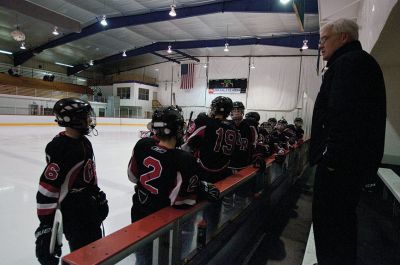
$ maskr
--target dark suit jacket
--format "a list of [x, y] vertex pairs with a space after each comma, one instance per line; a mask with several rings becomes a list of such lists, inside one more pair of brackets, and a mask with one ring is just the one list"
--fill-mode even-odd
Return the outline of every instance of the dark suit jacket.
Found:
[[310, 161], [312, 165], [325, 161], [328, 167], [335, 168], [354, 168], [364, 175], [375, 174], [383, 156], [386, 119], [386, 101], [384, 79], [380, 67], [373, 57], [363, 50], [359, 41], [354, 41], [343, 46], [336, 51], [328, 62], [321, 87], [315, 103], [312, 124], [310, 150]]

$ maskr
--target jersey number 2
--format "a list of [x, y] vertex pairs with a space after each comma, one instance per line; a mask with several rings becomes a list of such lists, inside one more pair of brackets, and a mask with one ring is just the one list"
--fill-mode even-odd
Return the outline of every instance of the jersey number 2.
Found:
[[158, 194], [158, 189], [147, 183], [153, 180], [158, 178], [161, 176], [162, 168], [160, 161], [150, 156], [146, 158], [145, 158], [142, 164], [148, 168], [152, 168], [152, 170], [140, 176], [140, 182], [145, 189], [146, 189], [153, 194]]

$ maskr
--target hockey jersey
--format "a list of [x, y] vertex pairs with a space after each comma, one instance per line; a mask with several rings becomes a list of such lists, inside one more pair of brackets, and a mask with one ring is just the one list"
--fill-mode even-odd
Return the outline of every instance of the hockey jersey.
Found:
[[300, 127], [295, 127], [296, 138], [298, 142], [299, 141], [303, 140], [304, 134], [304, 130]]
[[281, 148], [287, 149], [287, 143], [288, 139], [283, 132], [281, 132], [276, 129], [274, 129], [272, 133], [270, 135], [270, 140], [271, 142], [274, 146], [274, 152], [276, 152]]
[[203, 170], [213, 173], [220, 172], [227, 168], [230, 163], [231, 158], [235, 148], [237, 135], [235, 127], [228, 121], [223, 121], [211, 118], [206, 116], [207, 117], [199, 117], [195, 119], [194, 124], [189, 128], [187, 139], [182, 148], [186, 150], [192, 150], [200, 165]]
[[66, 136], [64, 132], [60, 132], [46, 147], [46, 160], [47, 164], [40, 178], [38, 191], [36, 196], [37, 204], [37, 212], [40, 222], [52, 224], [55, 211], [67, 195], [70, 189], [83, 190], [92, 186], [97, 186], [97, 178], [93, 150], [90, 141], [84, 136], [76, 139]]
[[247, 120], [243, 120], [237, 125], [232, 120], [232, 125], [236, 127], [237, 132], [236, 147], [233, 153], [230, 165], [231, 169], [241, 169], [252, 163], [253, 155], [255, 152], [257, 141], [258, 135], [255, 127], [250, 125]]
[[128, 166], [128, 177], [130, 181], [137, 184], [135, 188], [135, 194], [133, 195], [132, 220], [135, 221], [144, 217], [167, 206], [184, 207], [190, 206], [196, 204], [196, 196], [198, 183], [197, 166], [196, 159], [190, 154], [179, 149], [169, 149], [162, 146], [153, 138], [143, 138], [138, 141], [134, 148], [133, 153]]

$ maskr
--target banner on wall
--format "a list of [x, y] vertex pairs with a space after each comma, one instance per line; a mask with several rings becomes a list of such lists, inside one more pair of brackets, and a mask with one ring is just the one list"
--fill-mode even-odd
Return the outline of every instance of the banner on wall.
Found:
[[214, 80], [209, 80], [208, 85], [208, 93], [211, 94], [238, 93], [246, 93], [247, 87], [247, 79], [216, 79]]

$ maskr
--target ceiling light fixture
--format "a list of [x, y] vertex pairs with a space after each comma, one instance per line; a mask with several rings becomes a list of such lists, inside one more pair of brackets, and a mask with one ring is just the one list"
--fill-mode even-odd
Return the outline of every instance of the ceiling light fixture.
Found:
[[11, 32], [11, 36], [12, 36], [14, 40], [18, 42], [26, 40], [25, 39], [25, 35], [20, 29], [18, 25], [15, 30]]
[[20, 49], [25, 50], [26, 49], [25, 42], [21, 42]]
[[0, 50], [0, 53], [12, 55], [13, 53], [8, 51], [2, 50]]
[[170, 44], [168, 47], [167, 53], [170, 53], [168, 54], [172, 53], [172, 48]]
[[209, 67], [208, 66], [206, 62], [203, 66], [205, 68]]
[[56, 65], [64, 66], [68, 67], [72, 67], [70, 68], [75, 67], [71, 65], [58, 62], [55, 62]]
[[229, 48], [227, 47], [229, 47], [229, 43], [227, 41], [225, 44], [224, 52], [229, 52]]
[[[225, 47], [224, 48], [224, 52], [229, 52], [229, 47], [228, 49], [229, 45], [228, 41], [226, 40]], [[228, 38], [229, 35], [228, 30], [228, 25], [227, 23], [226, 30], [226, 39], [229, 39]]]
[[175, 9], [176, 7], [175, 0], [173, 0], [171, 5], [170, 6], [171, 9], [170, 10], [169, 14], [171, 17], [175, 17], [177, 15]]
[[280, 0], [281, 3], [286, 5], [286, 4], [290, 2], [290, 0]]
[[102, 26], [107, 26], [108, 24], [106, 19], [106, 15], [104, 15], [103, 14], [102, 19], [100, 23]]
[[125, 49], [122, 54], [123, 57], [126, 57], [127, 56], [126, 51]]
[[306, 40], [303, 40], [303, 47], [302, 45], [301, 49], [304, 50], [308, 49], [308, 40], [304, 39]]
[[177, 15], [175, 10], [176, 6], [173, 4], [171, 5], [170, 6], [171, 10], [170, 10], [169, 14], [171, 17], [175, 17]]
[[160, 70], [157, 68], [153, 69], [158, 72]]
[[90, 60], [89, 63], [90, 66], [93, 66], [94, 65], [94, 61], [92, 60]]
[[54, 26], [54, 31], [53, 29], [52, 34], [56, 36], [59, 35], [58, 28], [57, 26]]

